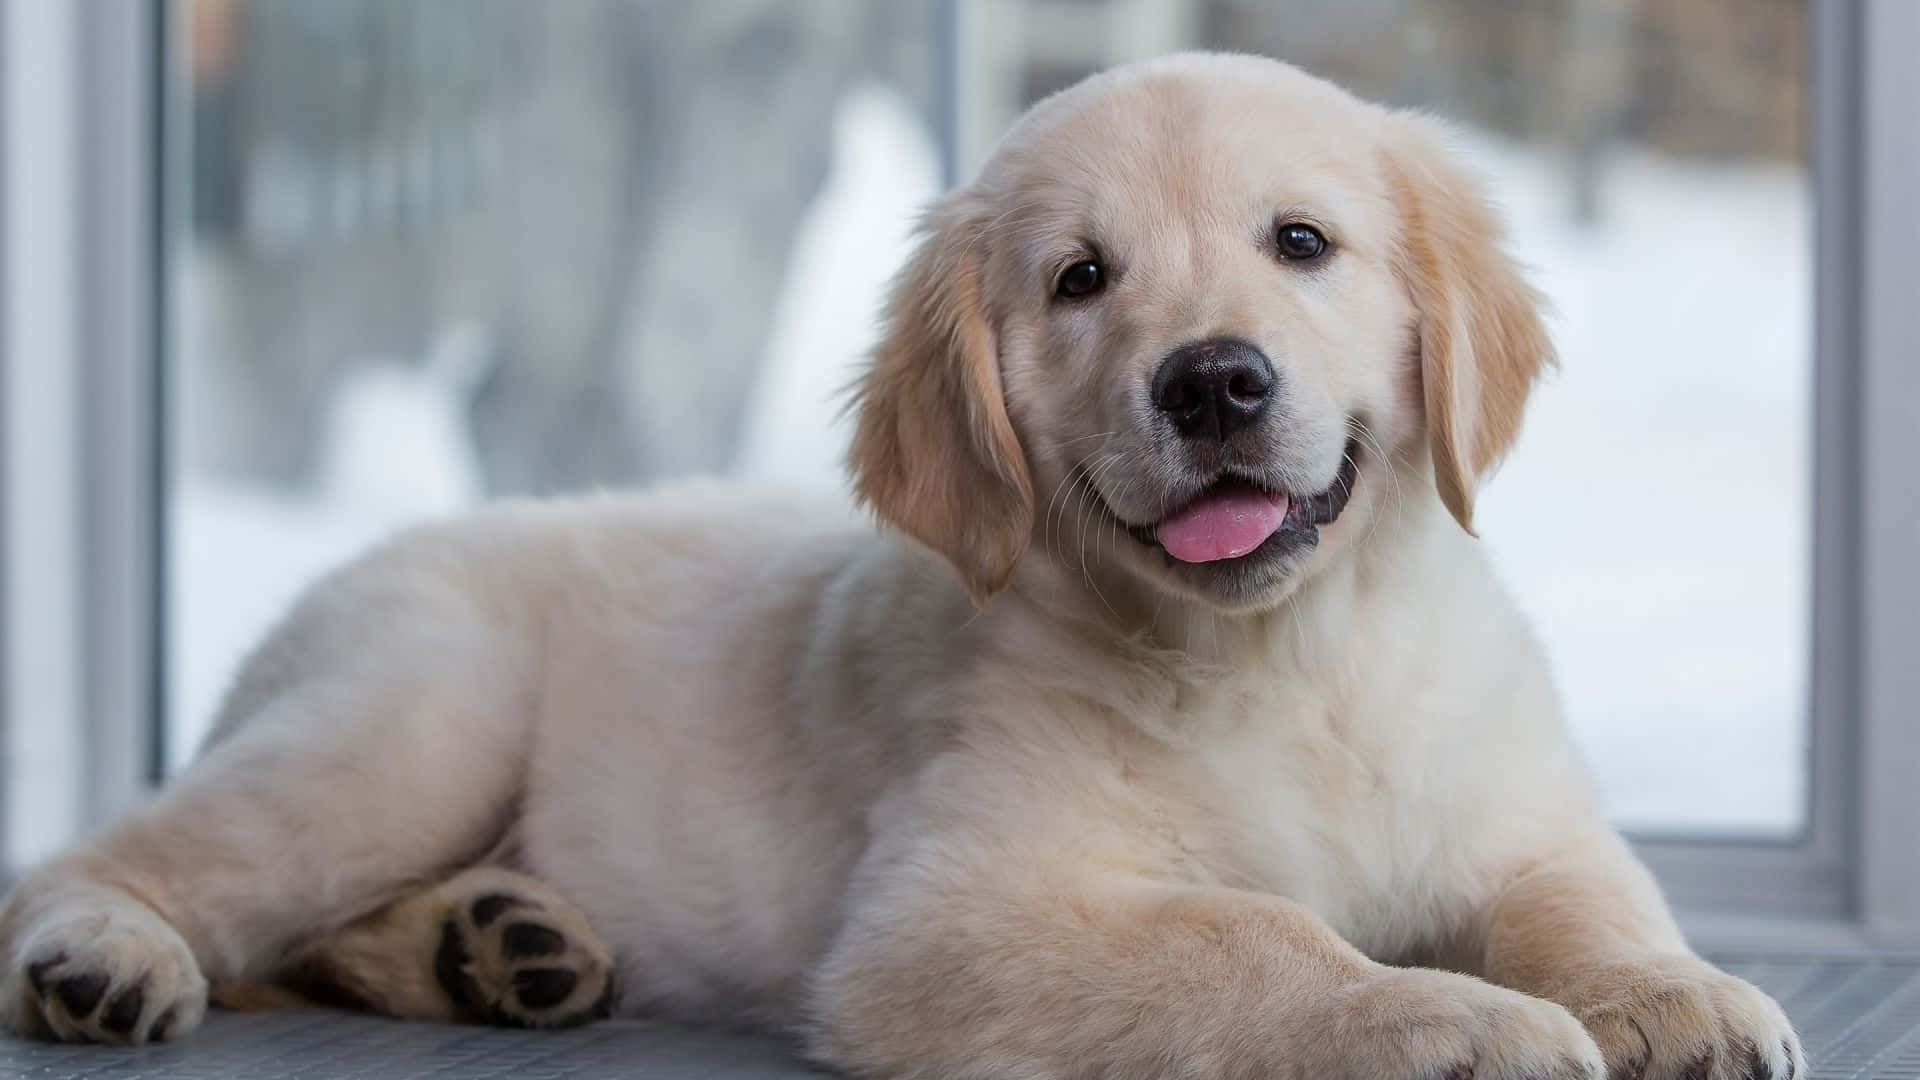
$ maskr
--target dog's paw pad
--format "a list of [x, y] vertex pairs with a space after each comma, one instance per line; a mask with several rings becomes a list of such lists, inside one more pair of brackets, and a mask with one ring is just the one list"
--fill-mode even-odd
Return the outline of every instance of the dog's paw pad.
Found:
[[469, 906], [469, 918], [475, 928], [484, 930], [495, 921], [510, 908], [525, 906], [527, 902], [518, 897], [504, 893], [495, 892], [484, 894], [474, 899]]
[[46, 982], [48, 973], [53, 969], [66, 963], [68, 958], [64, 949], [47, 956], [30, 962], [26, 967], [26, 973], [30, 986], [35, 994], [42, 995], [46, 994]]
[[537, 968], [517, 971], [513, 977], [513, 996], [524, 1009], [535, 1010], [551, 1009], [570, 998], [577, 986], [577, 976], [571, 971], [555, 968]]
[[436, 978], [467, 1019], [515, 1027], [564, 1027], [607, 1016], [612, 998], [612, 959], [578, 913], [569, 909], [557, 898], [491, 890], [456, 906], [443, 927], [435, 963]]
[[149, 1031], [149, 1040], [156, 1042], [163, 1041], [168, 1038], [178, 1015], [178, 1007], [170, 1007], [155, 1020]]
[[517, 922], [508, 926], [501, 935], [502, 945], [506, 955], [510, 958], [545, 956], [563, 953], [567, 947], [566, 937], [558, 931], [546, 926], [530, 922]]
[[107, 1004], [100, 1017], [102, 1027], [122, 1035], [130, 1035], [142, 1015], [145, 995], [144, 980], [135, 983], [115, 995]]
[[110, 983], [109, 976], [102, 972], [88, 972], [58, 978], [54, 984], [54, 993], [69, 1015], [75, 1018], [85, 1018], [92, 1015]]

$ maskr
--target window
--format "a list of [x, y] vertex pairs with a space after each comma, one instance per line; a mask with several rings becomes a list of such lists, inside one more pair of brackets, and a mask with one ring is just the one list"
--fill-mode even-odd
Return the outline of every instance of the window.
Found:
[[1106, 63], [1181, 47], [1221, 47], [1276, 54], [1379, 98], [1447, 114], [1510, 213], [1514, 248], [1555, 303], [1562, 371], [1540, 391], [1520, 448], [1486, 495], [1481, 527], [1514, 592], [1538, 623], [1609, 804], [1684, 906], [1920, 931], [1920, 869], [1895, 850], [1920, 822], [1902, 767], [1920, 758], [1911, 718], [1920, 582], [1902, 555], [1920, 546], [1920, 488], [1896, 463], [1920, 459], [1920, 376], [1913, 373], [1920, 217], [1898, 194], [1920, 183], [1920, 136], [1909, 128], [1920, 11], [1902, 1], [1710, 0], [1658, 5], [1606, 0], [974, 0], [525, 4], [504, 0], [173, 0], [125, 14], [112, 0], [52, 6], [3, 0], [7, 61], [4, 179], [8, 353], [6, 454], [8, 855], [17, 862], [105, 818], [141, 778], [187, 760], [241, 654], [308, 580], [396, 527], [494, 495], [633, 483], [698, 469], [825, 487], [838, 485], [835, 395], [874, 333], [874, 312], [918, 205], [978, 163], [1023, 104]]

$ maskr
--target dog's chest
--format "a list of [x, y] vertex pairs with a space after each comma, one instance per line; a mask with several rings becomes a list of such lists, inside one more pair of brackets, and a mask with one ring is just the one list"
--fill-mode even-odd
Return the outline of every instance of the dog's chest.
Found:
[[1432, 941], [1470, 904], [1475, 882], [1472, 829], [1460, 817], [1457, 791], [1464, 779], [1445, 751], [1429, 744], [1419, 723], [1381, 713], [1380, 709], [1303, 689], [1290, 695], [1258, 697], [1243, 691], [1209, 703], [1213, 724], [1184, 752], [1186, 796], [1203, 808], [1186, 845], [1229, 884], [1291, 897], [1313, 910], [1363, 950], [1379, 955], [1399, 954]]

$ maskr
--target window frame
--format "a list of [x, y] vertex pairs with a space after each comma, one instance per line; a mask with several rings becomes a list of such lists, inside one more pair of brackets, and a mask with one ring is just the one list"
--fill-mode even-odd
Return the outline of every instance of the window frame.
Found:
[[1790, 840], [1744, 839], [1693, 833], [1629, 834], [1637, 850], [1654, 870], [1677, 908], [1716, 916], [1794, 918], [1826, 923], [1847, 918], [1855, 903], [1851, 881], [1855, 811], [1846, 798], [1858, 761], [1854, 729], [1859, 713], [1859, 627], [1862, 595], [1857, 564], [1862, 493], [1856, 481], [1861, 450], [1856, 428], [1862, 360], [1859, 347], [1860, 210], [1858, 189], [1863, 141], [1861, 59], [1863, 12], [1853, 3], [1815, 3], [1810, 7], [1809, 108], [1812, 139], [1814, 300], [1812, 386], [1812, 503], [1803, 521], [1811, 533], [1807, 778], [1807, 821], [1800, 835]]
[[83, 579], [80, 587], [83, 652], [83, 823], [90, 831], [112, 821], [154, 788], [162, 778], [165, 674], [162, 628], [168, 530], [165, 482], [170, 459], [164, 440], [164, 260], [161, 194], [165, 181], [161, 117], [164, 100], [164, 0], [84, 0], [76, 5], [79, 121], [82, 135], [78, 143], [79, 359], [82, 483]]
[[1920, 99], [1920, 81], [1909, 59], [1920, 42], [1920, 7], [1898, 0], [1816, 0], [1810, 7], [1810, 107], [1813, 134], [1815, 298], [1813, 401], [1812, 595], [1807, 828], [1794, 842], [1747, 842], [1725, 837], [1634, 835], [1633, 841], [1700, 939], [1742, 944], [1795, 938], [1826, 944], [1917, 945], [1920, 934], [1920, 793], [1906, 774], [1920, 759], [1920, 716], [1902, 715], [1902, 703], [1920, 699], [1920, 574], [1904, 555], [1920, 549], [1920, 488], [1897, 464], [1920, 460], [1920, 368], [1912, 361], [1920, 335], [1920, 214], [1906, 194], [1920, 188], [1920, 133], [1900, 104]]
[[1920, 189], [1920, 128], [1911, 109], [1920, 99], [1920, 6], [1901, 0], [1868, 0], [1863, 38], [1866, 90], [1860, 221], [1873, 223], [1860, 231], [1860, 317], [1862, 491], [1862, 564], [1863, 598], [1859, 739], [1864, 751], [1860, 771], [1860, 915], [1865, 933], [1873, 941], [1920, 942], [1920, 790], [1911, 774], [1920, 761], [1920, 568], [1912, 559], [1920, 549], [1920, 484], [1909, 467], [1920, 460], [1920, 263], [1920, 210], [1912, 196]]
[[[0, 42], [16, 70], [34, 69], [6, 88], [7, 123], [0, 127], [0, 234], [8, 242], [0, 319], [10, 355], [16, 348], [37, 362], [7, 365], [0, 377], [8, 427], [1, 494], [5, 547], [0, 593], [6, 600], [4, 730], [12, 760], [28, 713], [44, 738], [42, 766], [59, 772], [35, 787], [50, 800], [33, 808], [60, 832], [91, 833], [144, 796], [157, 781], [160, 589], [163, 585], [159, 359], [158, 102], [157, 55], [161, 2], [0, 0]], [[4, 854], [7, 869], [44, 852], [13, 850], [22, 818], [15, 804]], [[68, 716], [69, 723], [44, 728], [48, 714]]]
[[[1920, 573], [1907, 556], [1920, 548], [1920, 489], [1900, 464], [1920, 460], [1920, 303], [1920, 212], [1904, 194], [1920, 188], [1920, 131], [1901, 104], [1920, 99], [1920, 70], [1905, 61], [1920, 45], [1920, 6], [1901, 0], [1812, 0], [1809, 9], [1815, 241], [1813, 539], [1808, 827], [1796, 841], [1772, 842], [1721, 836], [1632, 836], [1697, 937], [1709, 941], [1920, 943], [1920, 788], [1905, 775], [1920, 758], [1920, 718], [1902, 712], [1920, 693]], [[76, 619], [82, 745], [91, 750], [75, 783], [83, 829], [110, 820], [159, 781], [162, 757], [168, 462], [164, 425], [167, 288], [164, 242], [170, 173], [166, 85], [170, 21], [167, 1], [80, 0], [71, 6], [75, 270], [72, 279], [78, 562], [81, 574], [66, 586]], [[982, 24], [978, 4], [940, 0], [942, 137], [966, 176], [984, 152], [979, 88], [968, 75], [1004, 34]], [[0, 483], [0, 535], [13, 536], [29, 506], [19, 484]], [[0, 122], [0, 197], [5, 197], [20, 155], [15, 130]], [[9, 551], [0, 597], [10, 597], [23, 570]], [[17, 403], [18, 372], [8, 367], [0, 401]], [[19, 295], [18, 275], [0, 276], [9, 304]], [[15, 659], [22, 627], [0, 636]], [[0, 239], [18, 234], [0, 218]], [[15, 328], [0, 308], [0, 333]]]
[[[15, 185], [7, 164], [13, 144], [10, 105], [13, 95], [6, 72], [12, 70], [10, 46], [14, 38], [10, 10], [0, 3], [0, 357], [16, 356], [12, 328], [12, 316], [14, 267], [11, 193]], [[10, 470], [0, 468], [0, 689], [0, 745], [8, 751], [0, 756], [10, 771], [13, 759], [10, 721], [15, 710], [13, 698], [18, 661], [14, 655], [14, 635], [11, 618], [13, 598], [9, 571], [15, 550], [13, 497]], [[0, 427], [11, 430], [14, 418], [11, 409], [15, 394], [10, 385], [11, 365], [0, 366]], [[0, 799], [0, 880], [4, 880], [4, 868], [11, 811], [8, 799]], [[7, 459], [5, 448], [0, 448], [0, 463]], [[0, 792], [5, 790], [4, 780], [0, 778]]]

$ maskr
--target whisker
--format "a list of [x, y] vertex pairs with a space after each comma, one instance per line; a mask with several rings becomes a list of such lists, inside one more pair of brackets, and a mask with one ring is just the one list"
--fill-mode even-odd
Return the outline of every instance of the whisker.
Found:
[[[1105, 564], [1101, 556], [1100, 544], [1108, 536], [1121, 531], [1120, 525], [1112, 521], [1105, 521], [1105, 525], [1100, 534], [1101, 540], [1096, 542], [1096, 561]], [[1130, 477], [1123, 480], [1116, 499], [1122, 504], [1126, 503], [1138, 481], [1136, 477]]]
[[1098, 477], [1111, 469], [1117, 463], [1118, 455], [1110, 454], [1102, 457], [1097, 465], [1085, 473], [1084, 480], [1086, 489], [1075, 520], [1075, 527], [1083, 569], [1085, 561], [1084, 555], [1087, 514], [1096, 507], [1093, 500], [1099, 498]]
[[1110, 437], [1114, 435], [1118, 434], [1118, 430], [1091, 434], [1066, 440], [1059, 444], [1062, 447], [1075, 444], [1089, 439]]
[[[1073, 509], [1073, 500], [1084, 497], [1081, 491], [1081, 484], [1086, 484], [1091, 488], [1093, 475], [1107, 466], [1109, 454], [1095, 454], [1083, 459], [1073, 478], [1073, 485], [1068, 490], [1068, 497], [1060, 505], [1060, 527], [1066, 528], [1069, 509]], [[1087, 461], [1092, 461], [1091, 470], [1087, 465]]]
[[[1116, 548], [1135, 542], [1129, 532], [1123, 524], [1116, 521], [1110, 523], [1111, 544]], [[1136, 477], [1128, 480], [1122, 487], [1122, 500], [1130, 505], [1133, 500], [1136, 491], [1143, 482]]]
[[[1112, 453], [1087, 477], [1087, 494], [1082, 516], [1076, 519], [1080, 563], [1084, 581], [1117, 620], [1121, 617], [1094, 582], [1086, 559], [1085, 544], [1088, 518], [1098, 519], [1099, 515], [1105, 512], [1096, 501], [1101, 498], [1097, 483], [1098, 478], [1111, 470], [1125, 459], [1119, 453]], [[1099, 541], [1096, 537], [1095, 558], [1098, 562]]]
[[[1093, 581], [1085, 552], [1085, 542], [1086, 536], [1085, 519], [1084, 514], [1077, 522], [1079, 559], [1083, 575], [1083, 581], [1115, 618], [1120, 617]], [[1089, 511], [1095, 509], [1091, 500], [1098, 497], [1090, 480], [1082, 500], [1085, 504], [1082, 510]]]
[[1387, 505], [1374, 515], [1368, 533], [1357, 547], [1364, 547], [1371, 542], [1378, 530], [1381, 519], [1387, 511], [1398, 513], [1404, 495], [1397, 470], [1391, 456], [1387, 454], [1374, 433], [1359, 419], [1349, 417], [1347, 425], [1348, 430], [1365, 444], [1380, 462], [1386, 473], [1389, 485]]
[[1078, 484], [1078, 462], [1065, 472], [1050, 497], [1043, 518], [1043, 536], [1050, 551], [1055, 551], [1057, 538], [1054, 529], [1054, 506], [1069, 484]]
[[1047, 511], [1043, 519], [1043, 535], [1050, 551], [1064, 560], [1064, 554], [1059, 548], [1055, 527], [1054, 504], [1065, 490], [1068, 494], [1068, 501], [1060, 503], [1061, 514], [1058, 523], [1064, 525], [1064, 513], [1070, 503], [1072, 490], [1085, 480], [1083, 474], [1087, 462], [1100, 453], [1096, 451], [1080, 459], [1068, 469], [1049, 500]]

